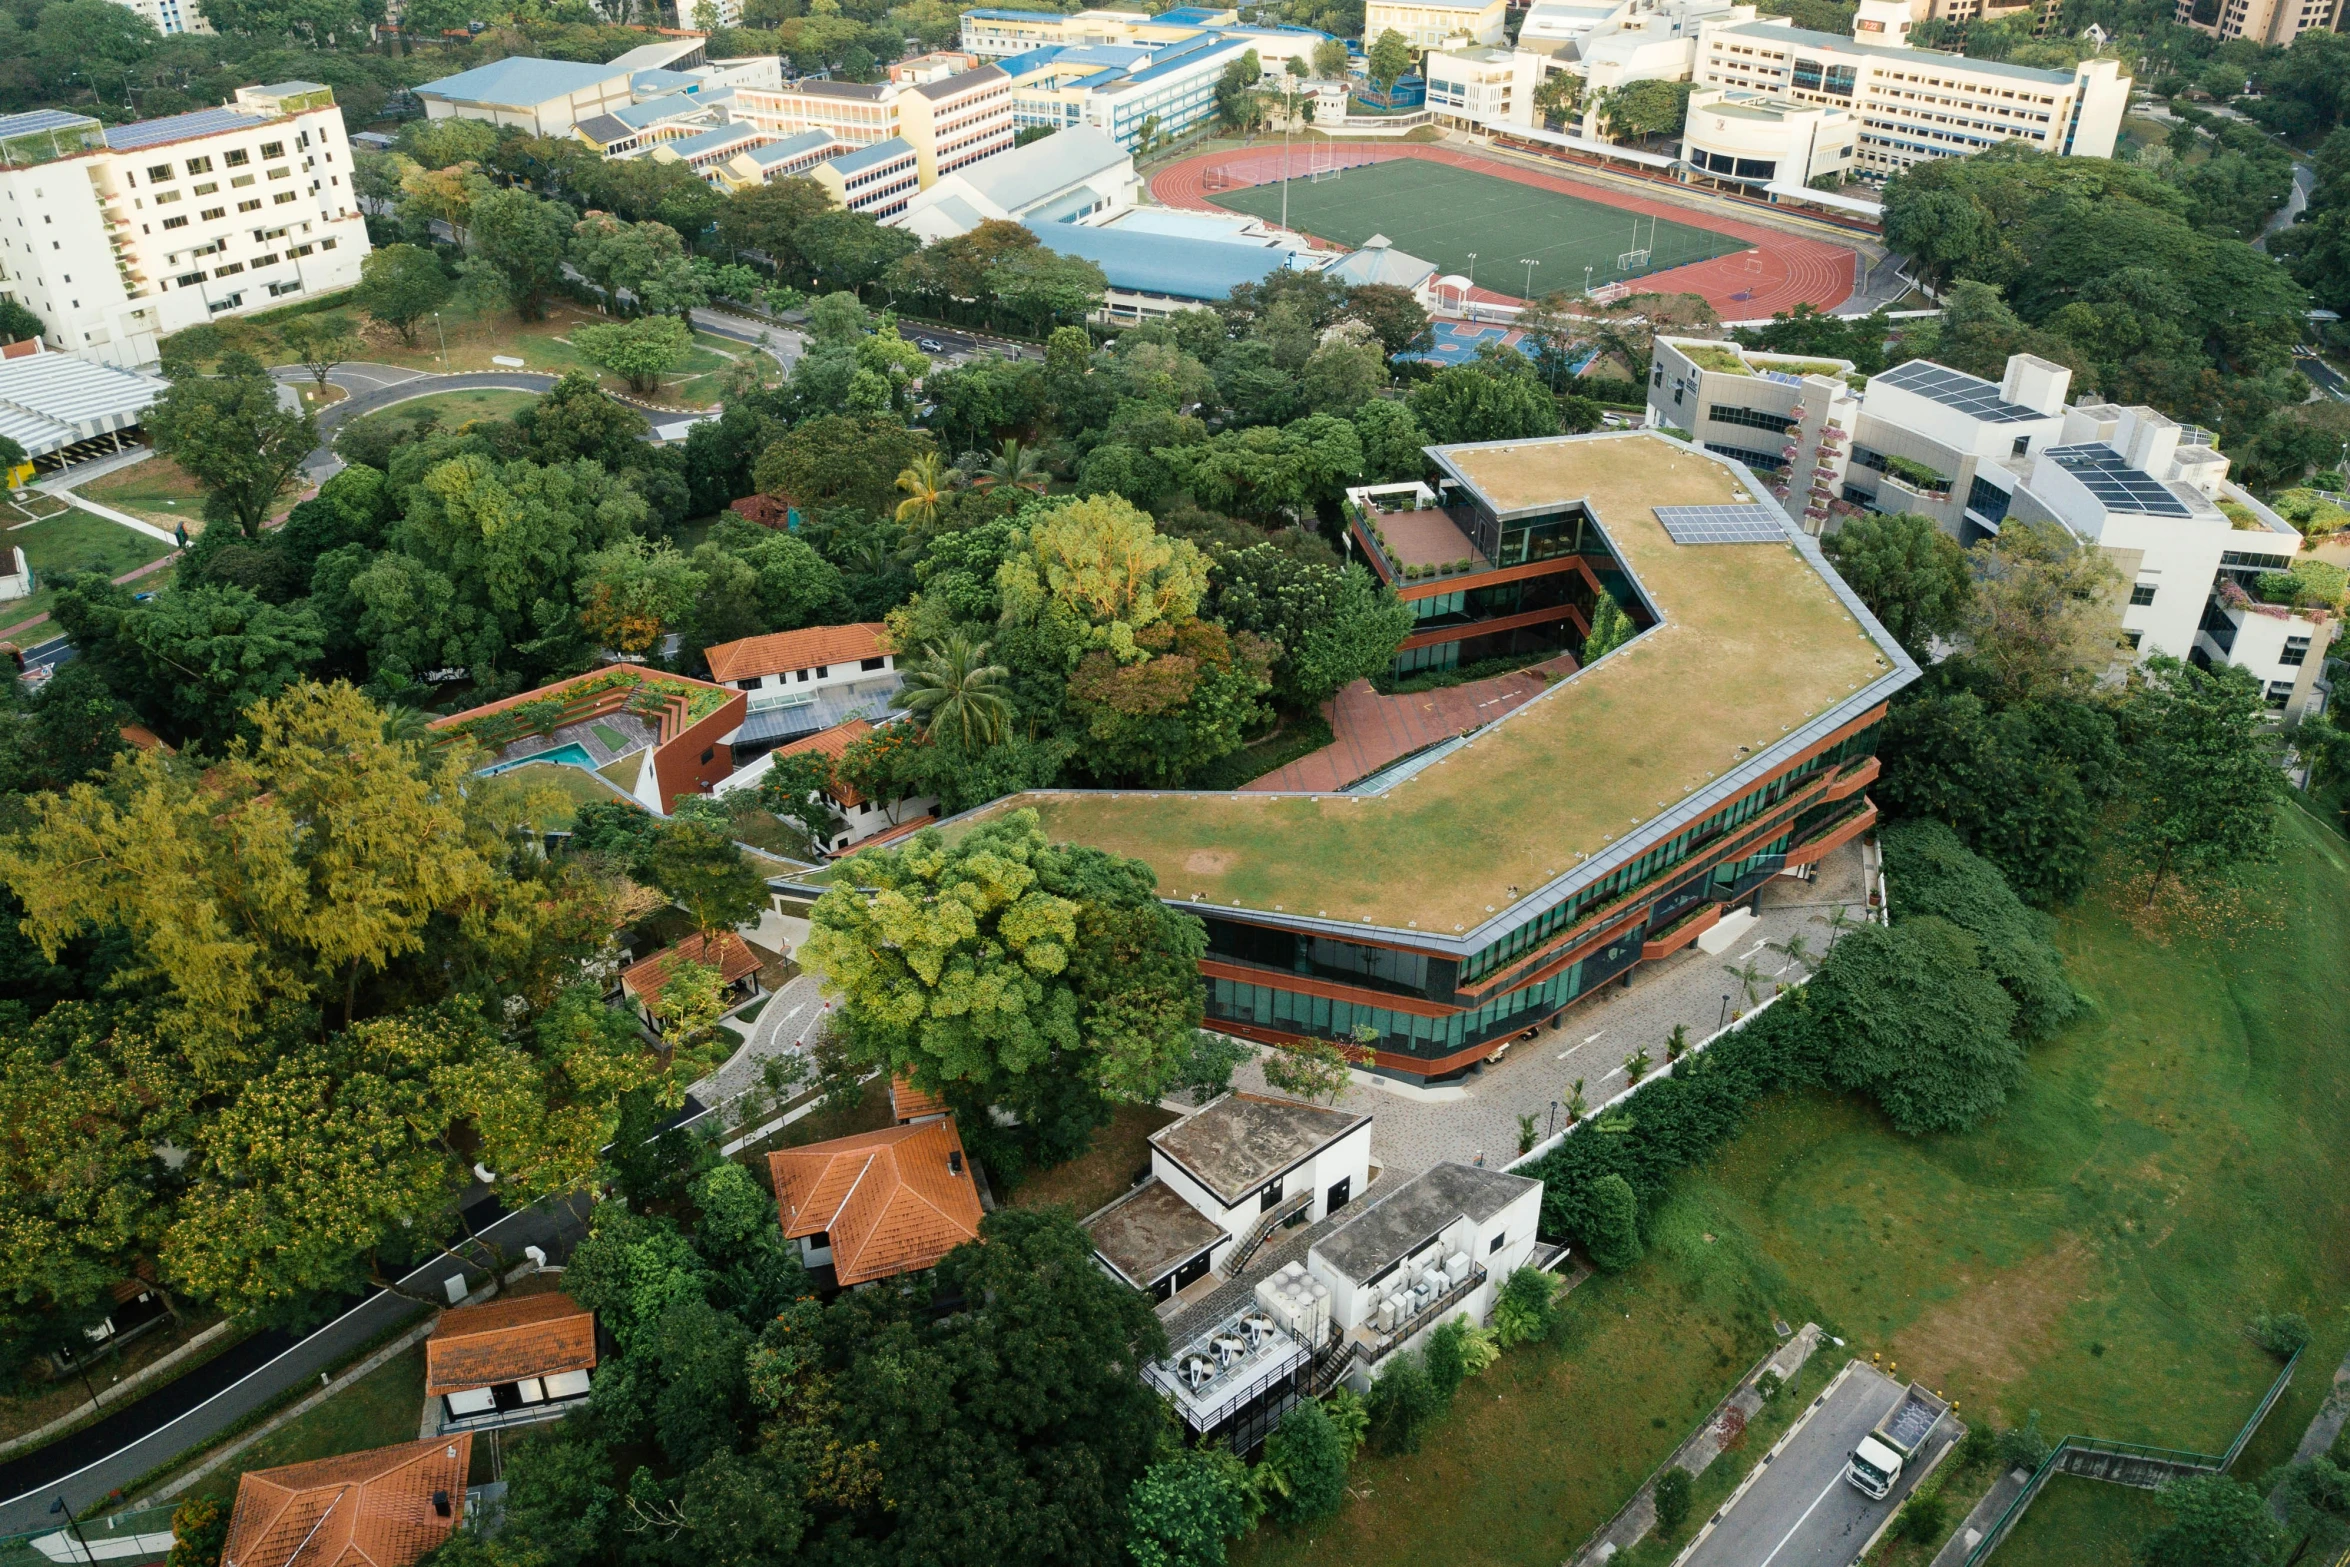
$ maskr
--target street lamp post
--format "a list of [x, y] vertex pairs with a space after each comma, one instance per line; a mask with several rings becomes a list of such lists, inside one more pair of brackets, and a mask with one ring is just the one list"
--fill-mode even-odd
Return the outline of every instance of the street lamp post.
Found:
[[95, 1563], [95, 1557], [61, 1491], [48, 1510], [53, 1514], [64, 1513], [68, 1528], [81, 1548], [84, 1563]]
[[445, 329], [442, 323], [441, 313], [435, 310], [434, 317], [440, 344], [440, 358], [445, 370], [446, 366], [446, 352]]
[[1532, 278], [1533, 270], [1541, 264], [1539, 260], [1531, 258], [1519, 258], [1519, 262], [1527, 268], [1527, 279], [1525, 297], [1530, 303], [1533, 299]]
[[1473, 322], [1477, 319], [1475, 315], [1475, 303], [1473, 298], [1475, 265], [1477, 260], [1477, 252], [1468, 252], [1470, 294], [1464, 301], [1469, 319]]
[[1291, 159], [1291, 148], [1294, 129], [1294, 106], [1291, 96], [1294, 79], [1283, 71], [1283, 91], [1285, 114], [1285, 129], [1282, 191], [1281, 226], [1286, 231]]

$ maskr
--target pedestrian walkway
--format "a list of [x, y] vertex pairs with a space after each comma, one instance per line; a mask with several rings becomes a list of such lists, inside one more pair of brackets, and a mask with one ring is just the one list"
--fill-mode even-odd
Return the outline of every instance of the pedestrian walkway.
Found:
[[1519, 671], [1459, 685], [1400, 695], [1380, 695], [1366, 679], [1351, 683], [1323, 708], [1336, 737], [1333, 743], [1246, 784], [1246, 791], [1340, 791], [1412, 753], [1491, 722], [1527, 702], [1577, 668], [1572, 656], [1562, 655]]
[[55, 488], [46, 492], [70, 505], [176, 547], [180, 543], [174, 534], [150, 523], [115, 509], [87, 499], [66, 488]]

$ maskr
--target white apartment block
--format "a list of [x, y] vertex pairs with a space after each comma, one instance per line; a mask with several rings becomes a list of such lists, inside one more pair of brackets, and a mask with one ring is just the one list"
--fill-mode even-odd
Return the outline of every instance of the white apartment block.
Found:
[[925, 69], [918, 60], [892, 69], [903, 78], [872, 84], [808, 79], [772, 88], [737, 87], [730, 114], [778, 139], [822, 130], [847, 147], [863, 148], [901, 139], [914, 151], [920, 186], [926, 188], [943, 175], [1010, 148], [1015, 138], [1011, 83], [1005, 72], [991, 63], [970, 69]]
[[2246, 39], [2272, 47], [2288, 47], [2302, 32], [2339, 29], [2342, 0], [2178, 0], [2174, 21], [2223, 40]]
[[1505, 0], [1366, 0], [1363, 41], [1366, 51], [1386, 32], [1395, 31], [1416, 49], [1423, 50], [1466, 43], [1492, 45], [1505, 42]]
[[159, 33], [168, 36], [186, 33], [210, 35], [215, 31], [202, 11], [200, 0], [116, 0], [121, 4], [153, 25]]
[[[1801, 29], [1775, 18], [1705, 26], [1697, 46], [1693, 79], [1698, 86], [1738, 90], [1768, 101], [1847, 108], [1859, 119], [1856, 172], [1880, 178], [1927, 159], [1970, 154], [2007, 141], [2020, 141], [2053, 154], [2104, 157], [2112, 154], [2132, 84], [2115, 59], [2087, 59], [2067, 73], [1908, 48], [1900, 43], [1912, 26], [1907, 0], [1861, 0], [1853, 38]], [[1799, 162], [1798, 150], [1789, 138], [1772, 161]]]
[[2148, 408], [2065, 402], [2072, 372], [2033, 355], [2013, 355], [1997, 383], [1917, 359], [1863, 380], [1846, 361], [1760, 352], [1717, 341], [1659, 337], [1647, 391], [1649, 423], [1690, 431], [1697, 442], [1772, 478], [1812, 533], [1831, 529], [1838, 501], [1880, 512], [1923, 514], [1966, 544], [1994, 535], [2011, 519], [2053, 523], [2110, 558], [2130, 587], [2117, 609], [2119, 641], [2138, 653], [2244, 667], [2260, 680], [2270, 705], [2294, 719], [2324, 704], [2322, 672], [2334, 618], [2256, 602], [2258, 578], [2289, 569], [2302, 543], [2297, 531], [2227, 477], [2229, 462], [2207, 435]]
[[327, 87], [291, 82], [239, 90], [235, 106], [113, 127], [55, 110], [0, 118], [0, 289], [43, 318], [51, 347], [107, 364], [132, 367], [156, 362], [161, 338], [186, 327], [355, 286], [369, 244], [349, 181], [351, 162], [342, 116]]

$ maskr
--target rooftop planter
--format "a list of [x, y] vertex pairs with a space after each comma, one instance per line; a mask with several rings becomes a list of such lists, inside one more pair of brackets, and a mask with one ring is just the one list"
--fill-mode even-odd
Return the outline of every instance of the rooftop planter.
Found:
[[435, 722], [433, 728], [442, 744], [463, 740], [497, 751], [517, 741], [616, 712], [626, 712], [654, 724], [664, 741], [718, 711], [736, 693], [708, 683], [634, 665], [617, 665]]

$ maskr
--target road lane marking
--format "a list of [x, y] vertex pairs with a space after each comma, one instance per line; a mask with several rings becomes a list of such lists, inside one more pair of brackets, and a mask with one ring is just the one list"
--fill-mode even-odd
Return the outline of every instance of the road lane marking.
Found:
[[1844, 1481], [1840, 1471], [1791, 1527], [1774, 1548], [1756, 1567], [1767, 1567], [1780, 1553], [1817, 1508], [1836, 1487]]

